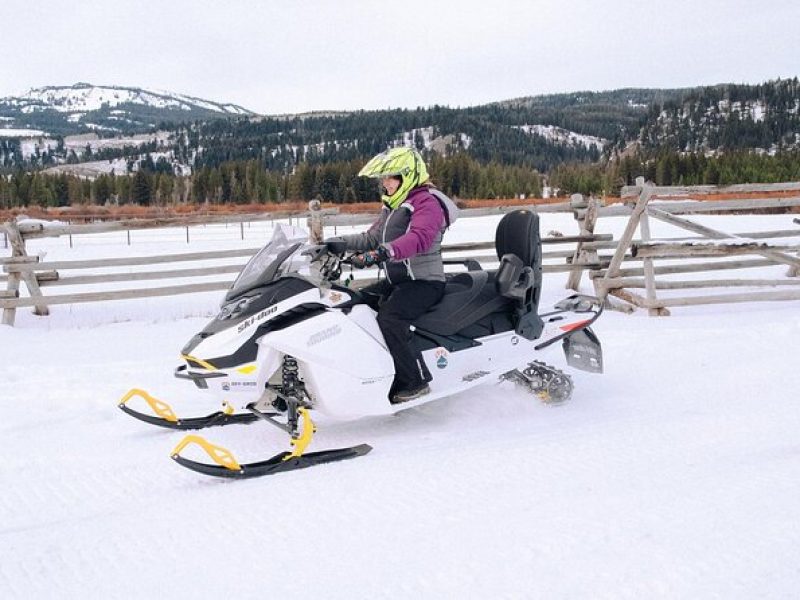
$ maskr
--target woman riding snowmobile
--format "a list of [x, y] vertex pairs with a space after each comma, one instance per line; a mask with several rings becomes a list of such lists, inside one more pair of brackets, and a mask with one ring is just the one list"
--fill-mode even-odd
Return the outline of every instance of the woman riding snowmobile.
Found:
[[410, 327], [413, 321], [434, 306], [444, 295], [445, 279], [441, 250], [443, 232], [455, 219], [457, 209], [452, 201], [430, 183], [426, 165], [417, 151], [411, 148], [401, 147], [388, 150], [372, 158], [359, 172], [359, 176], [381, 179], [383, 208], [378, 218], [365, 232], [326, 240], [326, 246], [334, 253], [357, 251], [350, 263], [358, 269], [378, 265], [385, 270], [385, 278], [361, 290], [367, 298], [371, 298], [378, 313], [377, 320], [395, 364], [395, 377], [390, 393], [390, 401], [395, 404], [418, 398], [428, 393], [430, 376], [420, 353], [412, 344]]

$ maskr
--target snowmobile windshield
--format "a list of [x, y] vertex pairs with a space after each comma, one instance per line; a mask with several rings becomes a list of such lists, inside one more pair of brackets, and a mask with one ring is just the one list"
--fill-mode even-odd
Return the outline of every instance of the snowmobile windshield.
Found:
[[225, 302], [230, 301], [252, 290], [267, 284], [288, 272], [298, 272], [309, 264], [309, 258], [301, 255], [299, 251], [307, 240], [307, 233], [302, 229], [285, 225], [276, 225], [271, 239], [262, 249], [251, 258], [239, 274], [225, 297]]

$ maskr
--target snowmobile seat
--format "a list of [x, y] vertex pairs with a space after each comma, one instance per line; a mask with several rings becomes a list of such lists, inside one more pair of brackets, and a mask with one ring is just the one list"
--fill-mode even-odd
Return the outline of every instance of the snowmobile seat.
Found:
[[440, 335], [454, 335], [495, 313], [513, 311], [513, 323], [517, 333], [529, 339], [536, 339], [540, 335], [543, 324], [537, 313], [541, 282], [541, 257], [538, 216], [530, 211], [519, 210], [506, 214], [497, 226], [495, 243], [500, 266], [497, 271], [470, 271], [448, 276], [442, 300], [414, 322], [416, 328]]
[[449, 275], [446, 281], [444, 297], [430, 310], [414, 321], [414, 327], [436, 334], [446, 336], [453, 335], [487, 315], [508, 305], [509, 301], [496, 293], [492, 278], [493, 273], [481, 270], [464, 272]]

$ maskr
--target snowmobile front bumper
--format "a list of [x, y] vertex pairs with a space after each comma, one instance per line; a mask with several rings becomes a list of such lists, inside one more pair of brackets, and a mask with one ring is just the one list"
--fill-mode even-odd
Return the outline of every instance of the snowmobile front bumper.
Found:
[[181, 379], [185, 379], [193, 382], [199, 389], [207, 389], [208, 385], [206, 380], [216, 378], [227, 377], [227, 374], [223, 372], [215, 371], [200, 373], [189, 371], [187, 365], [180, 365], [175, 369], [174, 374], [175, 377]]

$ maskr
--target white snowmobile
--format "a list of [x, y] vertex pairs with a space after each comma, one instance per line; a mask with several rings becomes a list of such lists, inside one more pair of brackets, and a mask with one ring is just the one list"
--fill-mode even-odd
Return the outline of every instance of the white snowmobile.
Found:
[[[196, 435], [187, 435], [172, 452], [172, 458], [184, 467], [209, 475], [233, 478], [261, 476], [359, 456], [372, 450], [368, 445], [305, 453], [315, 431], [309, 411], [341, 419], [390, 414], [452, 395], [484, 383], [512, 379], [548, 402], [564, 402], [572, 394], [572, 379], [560, 371], [533, 359], [540, 350], [561, 340], [570, 366], [593, 372], [603, 372], [600, 342], [589, 327], [603, 311], [598, 298], [575, 294], [558, 303], [551, 312], [537, 313], [541, 282], [541, 246], [536, 213], [520, 210], [505, 215], [496, 231], [496, 247], [500, 265], [496, 271], [482, 270], [476, 261], [444, 261], [463, 264], [470, 270], [448, 275], [444, 298], [413, 324], [413, 339], [419, 352], [419, 365], [432, 391], [418, 399], [393, 405], [388, 397], [394, 374], [394, 364], [376, 320], [376, 314], [356, 287], [338, 281], [349, 259], [329, 252], [326, 247], [305, 244], [305, 231], [277, 226], [271, 241], [249, 261], [226, 294], [218, 315], [185, 346], [174, 376], [194, 382], [198, 388], [216, 393], [224, 408], [208, 416], [180, 419], [168, 405], [140, 389], [132, 389], [120, 400], [119, 408], [139, 420], [174, 429], [190, 429], [263, 420], [290, 433], [293, 450], [260, 462], [241, 465], [229, 451]], [[189, 444], [197, 444], [211, 457], [213, 465], [180, 455]], [[127, 406], [132, 397], [142, 398], [155, 414], [144, 413]]]

